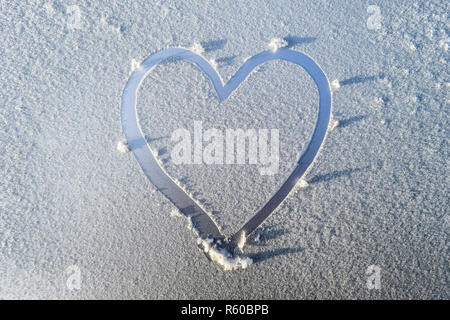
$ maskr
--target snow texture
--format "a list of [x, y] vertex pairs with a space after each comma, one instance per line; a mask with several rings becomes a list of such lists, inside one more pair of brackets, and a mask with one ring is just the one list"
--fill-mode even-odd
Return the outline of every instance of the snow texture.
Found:
[[[27, 299], [441, 299], [450, 299], [449, 242], [449, 81], [448, 54], [450, 1], [374, 0], [381, 16], [366, 11], [372, 2], [356, 1], [220, 0], [81, 1], [4, 1], [0, 2], [1, 45], [0, 50], [2, 92], [0, 114], [0, 298]], [[307, 178], [310, 187], [294, 191], [258, 231], [259, 243], [249, 234], [244, 253], [254, 261], [247, 269], [227, 273], [209, 261], [195, 244], [196, 238], [186, 227], [186, 220], [171, 218], [172, 204], [147, 180], [135, 158], [116, 151], [117, 139], [122, 133], [120, 106], [132, 59], [139, 61], [163, 49], [200, 43], [206, 60], [214, 59], [222, 79], [227, 82], [247, 58], [267, 50], [268, 40], [275, 35], [285, 40], [289, 49], [304, 52], [320, 65], [330, 81], [339, 78], [340, 89], [333, 92], [333, 113], [339, 121], [339, 129], [331, 132]], [[280, 186], [306, 147], [316, 120], [318, 95], [314, 81], [300, 68], [284, 61], [272, 61], [259, 66], [226, 101], [219, 102], [209, 80], [196, 66], [183, 61], [166, 61], [151, 70], [137, 94], [138, 121], [152, 150], [156, 150], [162, 166], [210, 213], [226, 235], [237, 231]], [[229, 128], [280, 129], [280, 171], [272, 176], [261, 176], [255, 165], [176, 165], [170, 160], [172, 131], [182, 127], [192, 131], [193, 122], [202, 120], [204, 128]], [[373, 264], [381, 269], [381, 289], [367, 288], [367, 270]], [[82, 280], [80, 290], [68, 289], [69, 266], [78, 266]], [[78, 5], [80, 16], [68, 11], [69, 5]]]

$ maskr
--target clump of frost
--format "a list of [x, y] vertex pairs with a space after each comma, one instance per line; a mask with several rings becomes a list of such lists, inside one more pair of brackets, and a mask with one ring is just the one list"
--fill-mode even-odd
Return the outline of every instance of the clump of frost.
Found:
[[209, 62], [211, 66], [215, 69], [217, 69], [218, 65], [216, 61], [214, 59], [210, 59]]
[[259, 233], [258, 233], [254, 236], [253, 240], [254, 242], [259, 243], [260, 241], [261, 234]]
[[193, 230], [195, 231], [192, 221], [191, 217], [187, 217], [188, 220], [187, 227], [188, 230]]
[[332, 119], [330, 123], [330, 130], [333, 130], [339, 126], [340, 122], [337, 120]]
[[416, 51], [417, 48], [416, 47], [414, 43], [410, 42], [407, 43], [409, 49], [412, 51]]
[[276, 52], [278, 49], [289, 46], [288, 45], [288, 43], [286, 40], [279, 38], [272, 38], [268, 46], [271, 51]]
[[233, 257], [230, 252], [223, 248], [219, 247], [215, 244], [213, 239], [209, 238], [205, 239], [200, 238], [196, 241], [202, 248], [205, 253], [215, 262], [217, 263], [226, 271], [241, 269], [247, 268], [253, 261], [250, 257], [237, 256]]
[[178, 209], [173, 209], [172, 211], [171, 209], [170, 216], [173, 217], [182, 217], [182, 215]]
[[245, 245], [246, 241], [247, 240], [245, 231], [244, 230], [241, 234], [241, 235], [237, 244], [238, 247], [241, 251]]
[[308, 182], [304, 179], [302, 178], [297, 182], [296, 187], [299, 188], [305, 188], [309, 186]]
[[130, 152], [130, 148], [126, 140], [120, 140], [117, 144], [117, 150], [122, 153], [126, 153]]
[[132, 59], [131, 62], [131, 73], [140, 68], [140, 63], [134, 59]]
[[330, 84], [332, 91], [338, 91], [336, 90], [340, 89], [341, 86], [339, 80], [335, 79], [336, 80], [333, 80]]
[[205, 50], [201, 44], [199, 43], [194, 43], [190, 48], [190, 50], [197, 54], [201, 55], [202, 54], [206, 51]]

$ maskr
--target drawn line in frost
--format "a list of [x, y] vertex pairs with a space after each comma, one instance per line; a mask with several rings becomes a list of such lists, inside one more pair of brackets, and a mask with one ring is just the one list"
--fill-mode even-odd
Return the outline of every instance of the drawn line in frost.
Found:
[[[132, 73], [124, 89], [122, 97], [122, 104], [121, 115], [124, 134], [135, 157], [148, 179], [177, 207], [182, 214], [190, 219], [195, 230], [199, 237], [198, 244], [210, 258], [222, 265], [226, 270], [244, 268], [251, 263], [251, 259], [239, 256], [239, 250], [245, 243], [245, 239], [271, 215], [286, 198], [297, 183], [312, 165], [326, 137], [331, 116], [332, 100], [329, 81], [320, 67], [309, 57], [303, 53], [285, 48], [281, 48], [275, 51], [264, 51], [248, 59], [225, 85], [217, 72], [205, 58], [187, 49], [181, 48], [170, 48], [154, 54], [145, 59], [138, 69]], [[152, 68], [163, 61], [173, 57], [177, 57], [190, 62], [197, 66], [208, 76], [211, 81], [220, 101], [227, 99], [230, 95], [248, 76], [254, 68], [270, 60], [284, 60], [295, 64], [303, 68], [313, 79], [317, 86], [319, 94], [319, 102], [318, 115], [313, 134], [304, 153], [300, 157], [294, 169], [276, 192], [270, 198], [243, 227], [230, 237], [224, 236], [210, 215], [171, 178], [158, 162], [148, 145], [139, 125], [136, 107], [137, 103], [137, 92], [141, 84]]]

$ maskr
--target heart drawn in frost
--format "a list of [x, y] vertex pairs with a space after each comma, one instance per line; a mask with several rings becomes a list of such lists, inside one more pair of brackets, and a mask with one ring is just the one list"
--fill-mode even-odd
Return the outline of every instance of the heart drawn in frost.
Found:
[[[325, 140], [331, 115], [331, 92], [328, 79], [320, 67], [309, 57], [303, 53], [284, 48], [274, 51], [264, 51], [248, 59], [225, 85], [216, 70], [201, 56], [189, 50], [181, 48], [171, 48], [154, 54], [148, 57], [137, 70], [132, 73], [125, 87], [122, 97], [122, 105], [121, 114], [123, 131], [130, 147], [144, 172], [148, 178], [180, 211], [184, 215], [191, 218], [192, 223], [201, 239], [213, 238], [215, 242], [226, 243], [229, 249], [234, 248], [243, 232], [248, 235], [264, 222], [269, 215], [282, 203], [292, 189], [312, 164]], [[244, 81], [254, 68], [270, 60], [284, 60], [300, 66], [312, 77], [318, 87], [319, 97], [319, 103], [318, 116], [313, 134], [304, 153], [300, 157], [295, 168], [281, 186], [242, 228], [229, 238], [224, 236], [210, 216], [182, 189], [173, 180], [159, 164], [151, 151], [139, 126], [136, 107], [138, 89], [145, 77], [156, 64], [173, 57], [184, 59], [198, 66], [210, 79], [220, 100], [224, 100]]]

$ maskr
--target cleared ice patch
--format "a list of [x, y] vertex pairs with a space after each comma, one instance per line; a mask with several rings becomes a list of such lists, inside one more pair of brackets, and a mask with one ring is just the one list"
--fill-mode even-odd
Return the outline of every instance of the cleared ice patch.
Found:
[[288, 43], [286, 40], [279, 38], [272, 38], [269, 44], [268, 43], [268, 47], [271, 51], [276, 52], [278, 49], [289, 46], [288, 45]]
[[217, 263], [226, 271], [248, 268], [247, 267], [254, 262], [251, 258], [243, 256], [234, 256], [229, 252], [225, 249], [220, 247], [215, 243], [213, 239], [209, 238], [205, 239], [200, 238], [196, 241], [202, 248], [205, 253], [211, 258], [211, 260]]

